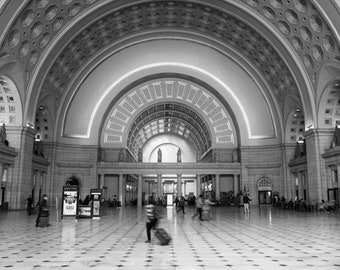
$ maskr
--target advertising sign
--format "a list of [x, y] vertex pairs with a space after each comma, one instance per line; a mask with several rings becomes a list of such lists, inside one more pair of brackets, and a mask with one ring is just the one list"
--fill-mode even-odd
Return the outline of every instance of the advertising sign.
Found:
[[79, 191], [77, 186], [65, 186], [63, 187], [62, 202], [62, 217], [67, 216], [75, 216], [77, 215], [78, 199], [78, 195]]
[[91, 206], [89, 206], [79, 205], [78, 208], [78, 217], [81, 218], [91, 218], [91, 213], [92, 215], [91, 210], [92, 210]]
[[102, 191], [101, 189], [91, 189], [92, 205], [92, 218], [95, 219], [100, 217], [100, 211]]

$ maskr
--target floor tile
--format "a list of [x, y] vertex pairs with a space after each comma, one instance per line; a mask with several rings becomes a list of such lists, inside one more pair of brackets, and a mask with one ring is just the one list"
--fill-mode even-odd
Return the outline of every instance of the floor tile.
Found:
[[314, 269], [323, 270], [340, 269], [340, 213], [335, 211], [329, 214], [315, 212], [301, 212], [290, 210], [275, 209], [270, 207], [253, 207], [250, 214], [244, 214], [242, 208], [232, 207], [213, 207], [211, 210], [212, 220], [202, 222], [191, 218], [196, 209], [188, 207], [185, 215], [176, 212], [170, 208], [164, 209], [159, 226], [164, 228], [170, 233], [172, 240], [168, 246], [161, 246], [154, 235], [151, 244], [143, 243], [146, 239], [144, 209], [128, 206], [118, 209], [104, 208], [102, 217], [98, 220], [68, 218], [60, 219], [60, 214], [52, 209], [50, 218], [51, 226], [47, 228], [35, 228], [35, 216], [27, 216], [24, 211], [0, 211], [0, 269], [70, 269], [74, 270], [95, 269], [105, 269], [188, 270], [207, 270], [228, 269], [235, 270], [250, 269], [261, 270], [274, 269], [291, 270]]

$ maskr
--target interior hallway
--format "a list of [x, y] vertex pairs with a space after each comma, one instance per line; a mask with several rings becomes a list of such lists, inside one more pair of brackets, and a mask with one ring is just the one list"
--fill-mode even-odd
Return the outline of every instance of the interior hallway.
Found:
[[340, 269], [340, 212], [323, 213], [319, 212], [300, 212], [288, 210], [274, 209], [270, 207], [252, 207], [250, 215], [244, 214], [242, 208], [226, 207], [212, 208], [212, 221], [191, 220], [195, 208], [187, 208], [185, 215], [176, 212], [171, 208], [164, 209], [164, 216], [159, 225], [171, 233], [173, 240], [169, 246], [160, 246], [154, 237], [151, 244], [146, 244], [145, 219], [144, 208], [127, 207], [119, 209], [107, 208], [100, 220], [78, 219], [69, 218], [58, 221], [56, 209], [51, 214], [51, 226], [46, 228], [34, 228], [35, 216], [29, 216], [23, 211], [0, 212], [0, 269], [7, 269], [139, 269], [173, 269], [202, 269], [246, 269], [284, 269], [314, 269], [321, 270]]

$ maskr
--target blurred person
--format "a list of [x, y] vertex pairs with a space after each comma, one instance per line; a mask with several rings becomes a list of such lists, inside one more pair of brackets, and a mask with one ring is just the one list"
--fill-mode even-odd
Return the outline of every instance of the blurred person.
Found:
[[32, 214], [33, 204], [33, 200], [31, 195], [30, 194], [26, 200], [27, 202], [26, 210], [29, 216], [30, 215]]
[[50, 226], [49, 221], [49, 212], [47, 200], [48, 200], [48, 197], [45, 193], [42, 197], [42, 199], [39, 203], [38, 213], [37, 216], [36, 223], [35, 227], [41, 227]]
[[192, 217], [192, 219], [198, 216], [199, 216], [199, 220], [202, 220], [202, 215], [203, 199], [203, 194], [200, 194], [198, 198], [196, 200], [196, 212]]
[[151, 243], [151, 229], [156, 229], [157, 223], [158, 223], [158, 219], [156, 211], [156, 203], [153, 197], [154, 196], [149, 196], [148, 201], [148, 203], [145, 208], [146, 208], [146, 218], [147, 216], [146, 228], [147, 240], [144, 242], [148, 243]]

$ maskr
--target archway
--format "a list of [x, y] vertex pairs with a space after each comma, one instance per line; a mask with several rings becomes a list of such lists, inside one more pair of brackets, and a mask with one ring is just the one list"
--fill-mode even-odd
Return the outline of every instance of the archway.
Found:
[[259, 205], [271, 205], [272, 203], [272, 184], [271, 180], [265, 177], [262, 178], [258, 180], [258, 197]]

